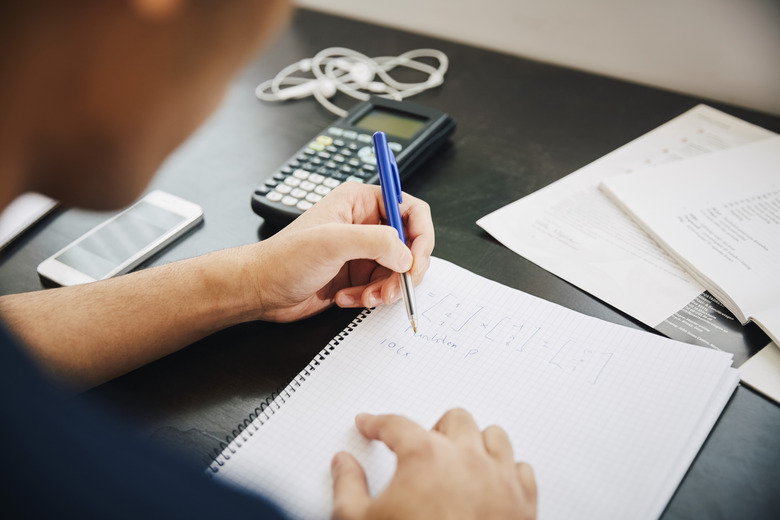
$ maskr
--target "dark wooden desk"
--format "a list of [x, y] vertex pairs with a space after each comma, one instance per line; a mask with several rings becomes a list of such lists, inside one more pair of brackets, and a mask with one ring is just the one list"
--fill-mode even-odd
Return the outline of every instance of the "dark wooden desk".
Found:
[[[547, 185], [689, 109], [702, 100], [469, 47], [301, 10], [275, 46], [248, 67], [236, 80], [220, 110], [161, 169], [153, 185], [202, 204], [206, 223], [149, 264], [155, 265], [261, 239], [271, 232], [250, 209], [250, 195], [255, 185], [334, 118], [312, 99], [277, 106], [258, 102], [253, 95], [254, 86], [287, 65], [329, 46], [347, 46], [372, 56], [396, 54], [419, 47], [436, 47], [448, 53], [452, 64], [444, 86], [417, 97], [417, 101], [447, 111], [459, 121], [451, 145], [405, 183], [404, 190], [430, 202], [437, 230], [436, 254], [484, 276], [592, 316], [636, 328], [644, 328], [630, 318], [501, 246], [474, 223], [487, 213]], [[336, 308], [301, 324], [250, 323], [218, 333], [186, 349], [89, 392], [85, 397], [103, 400], [134, 417], [145, 434], [184, 448], [205, 465], [236, 425], [290, 379], [357, 313]], [[664, 518], [780, 518], [780, 407], [740, 386], [666, 510]], [[106, 216], [73, 210], [57, 212], [0, 254], [0, 294], [41, 289], [35, 265]], [[715, 107], [780, 133], [780, 118], [711, 103]]]

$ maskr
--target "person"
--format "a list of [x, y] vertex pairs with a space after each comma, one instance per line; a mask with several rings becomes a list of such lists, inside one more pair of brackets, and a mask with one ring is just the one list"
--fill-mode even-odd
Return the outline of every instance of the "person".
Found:
[[[291, 321], [306, 318], [332, 305], [358, 307], [392, 303], [400, 297], [397, 273], [411, 269], [415, 283], [421, 282], [435, 243], [429, 206], [412, 196], [405, 196], [402, 211], [410, 246], [402, 244], [392, 228], [383, 224], [380, 189], [347, 182], [270, 239], [90, 284], [5, 296], [0, 301], [0, 371], [5, 467], [2, 486], [3, 511], [24, 516], [98, 517], [207, 516], [241, 513], [276, 518], [282, 513], [269, 502], [220, 486], [158, 447], [142, 443], [127, 433], [121, 418], [65, 394], [94, 386], [181, 348], [213, 332], [247, 320]], [[41, 191], [68, 206], [103, 209], [124, 207], [140, 195], [161, 162], [216, 106], [233, 73], [281, 27], [291, 8], [282, 0], [30, 0], [0, 4], [0, 209], [24, 191]], [[536, 516], [536, 486], [531, 466], [515, 462], [511, 443], [502, 428], [493, 425], [481, 431], [467, 411], [451, 410], [429, 431], [399, 415], [358, 415], [355, 427], [367, 438], [383, 442], [397, 454], [397, 470], [386, 490], [371, 498], [361, 466], [348, 452], [333, 456], [334, 518], [528, 518]]]

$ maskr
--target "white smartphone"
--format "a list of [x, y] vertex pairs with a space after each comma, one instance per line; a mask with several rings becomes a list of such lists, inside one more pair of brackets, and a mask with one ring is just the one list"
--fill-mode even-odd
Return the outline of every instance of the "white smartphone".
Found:
[[125, 210], [92, 229], [40, 264], [37, 269], [41, 277], [56, 284], [67, 286], [81, 284], [108, 278], [128, 272], [172, 242], [202, 220], [203, 210], [198, 205], [162, 191], [153, 191]]

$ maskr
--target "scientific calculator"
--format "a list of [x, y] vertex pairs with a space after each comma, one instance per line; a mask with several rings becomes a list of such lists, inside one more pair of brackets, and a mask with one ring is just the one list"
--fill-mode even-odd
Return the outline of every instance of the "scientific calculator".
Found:
[[268, 221], [278, 224], [285, 225], [310, 208], [341, 183], [350, 181], [377, 184], [379, 180], [372, 144], [372, 133], [381, 130], [387, 134], [390, 148], [395, 154], [401, 178], [407, 177], [448, 140], [455, 127], [455, 121], [446, 113], [414, 103], [377, 98], [373, 98], [355, 106], [345, 117], [338, 120], [314, 137], [266, 180], [254, 189], [251, 203], [254, 211]]

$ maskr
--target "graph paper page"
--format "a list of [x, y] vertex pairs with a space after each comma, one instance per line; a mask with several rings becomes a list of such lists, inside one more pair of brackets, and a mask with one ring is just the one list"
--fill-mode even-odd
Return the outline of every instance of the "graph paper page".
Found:
[[433, 259], [431, 268], [416, 293], [420, 315], [417, 334], [410, 328], [402, 303], [374, 309], [355, 326], [335, 340], [311, 369], [302, 374], [277, 403], [223, 453], [215, 477], [273, 498], [295, 518], [330, 518], [331, 506], [330, 460], [337, 451], [348, 450], [364, 465], [373, 495], [381, 491], [393, 476], [396, 457], [380, 443], [365, 441], [354, 427], [354, 416], [361, 412], [403, 414], [429, 428], [451, 407], [469, 409], [482, 429], [494, 423], [504, 427], [512, 440], [516, 458], [534, 466], [539, 488], [539, 517], [543, 519], [586, 518], [649, 518], [658, 517], [683, 475], [679, 460], [691, 461], [705, 439], [700, 424], [714, 422], [738, 381], [729, 354], [677, 342], [589, 317], [482, 278], [441, 259]]

